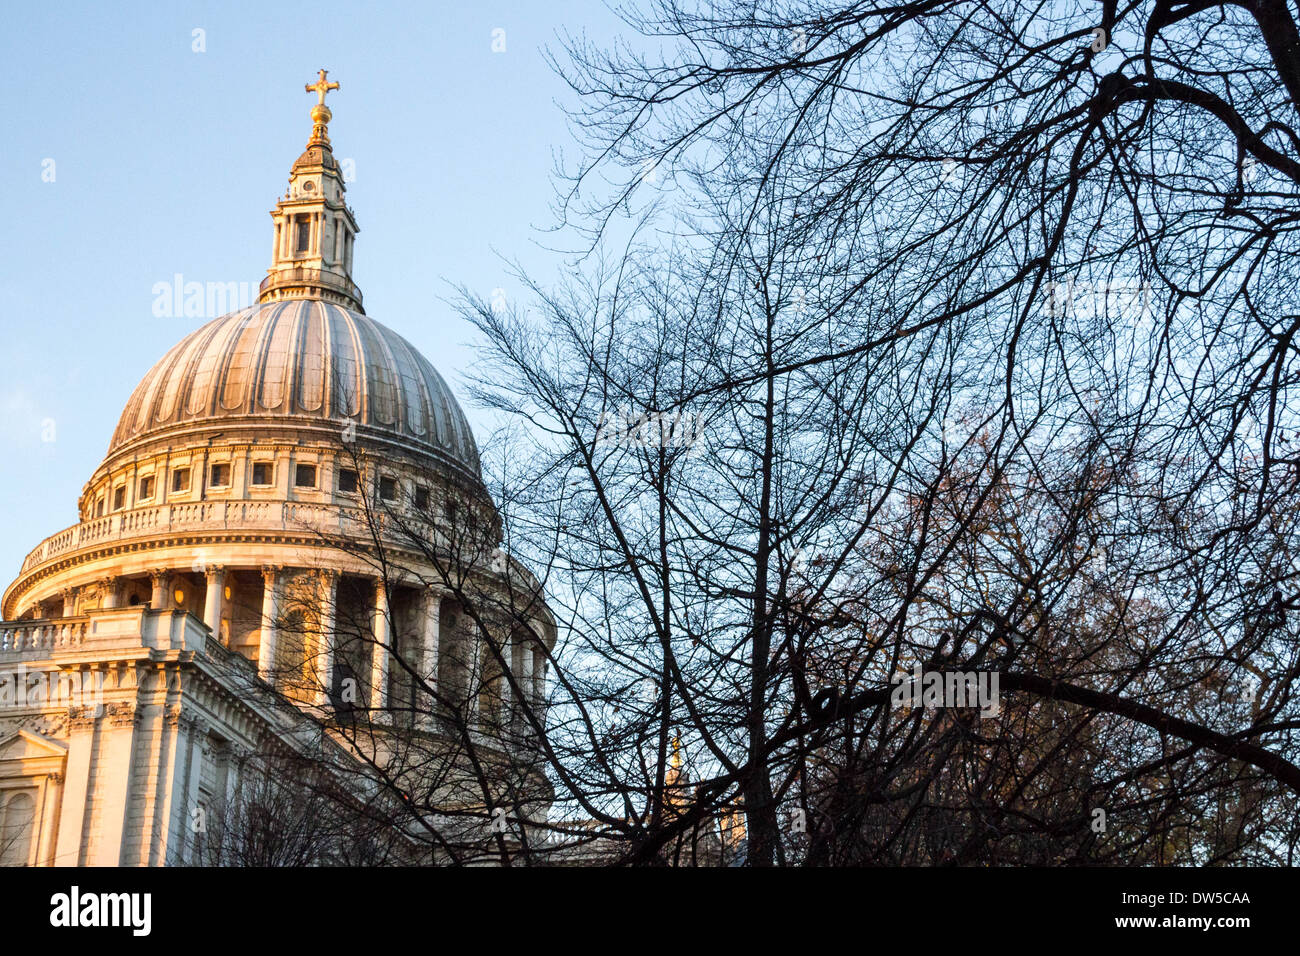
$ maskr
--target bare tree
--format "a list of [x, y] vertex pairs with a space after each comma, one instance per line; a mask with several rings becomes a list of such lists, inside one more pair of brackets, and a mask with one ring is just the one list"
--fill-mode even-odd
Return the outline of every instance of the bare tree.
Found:
[[409, 849], [391, 811], [367, 803], [365, 796], [331, 770], [330, 762], [314, 757], [283, 753], [249, 756], [240, 763], [237, 784], [210, 807], [198, 808], [187, 857], [200, 865], [218, 866], [293, 867], [324, 865], [370, 866], [411, 862]]
[[[662, 0], [622, 12], [643, 39], [608, 52], [573, 41], [560, 68], [583, 100], [574, 124], [590, 147], [560, 206], [585, 243], [568, 281], [550, 289], [521, 276], [532, 300], [506, 310], [465, 293], [460, 309], [484, 337], [475, 396], [508, 422], [489, 454], [486, 487], [453, 488], [431, 474], [429, 502], [364, 502], [359, 532], [330, 538], [395, 591], [432, 582], [452, 596], [478, 636], [430, 674], [392, 601], [381, 633], [406, 689], [389, 695], [413, 731], [394, 734], [393, 708], [342, 696], [335, 677], [361, 684], [374, 621], [338, 610], [336, 644], [304, 641], [294, 661], [337, 647], [325, 726], [365, 762], [407, 826], [438, 860], [561, 861], [547, 830], [589, 859], [678, 864], [727, 861], [743, 814], [745, 863], [1291, 863], [1297, 840], [1295, 557], [1300, 460], [1294, 454], [1294, 239], [1300, 34], [1285, 3], [975, 4], [953, 0], [896, 5], [773, 0], [739, 6]], [[914, 667], [942, 681], [997, 674], [997, 710], [898, 704]], [[542, 702], [520, 678], [517, 648], [539, 649], [549, 673]], [[544, 600], [556, 643], [526, 636]], [[483, 827], [508, 803], [508, 832]]]
[[[1290, 861], [1299, 778], [1293, 746], [1296, 657], [1285, 613], [1295, 604], [1296, 422], [1287, 405], [1295, 377], [1292, 251], [1296, 166], [1294, 17], [1286, 4], [845, 5], [779, 1], [739, 6], [661, 2], [623, 13], [655, 55], [630, 42], [611, 55], [574, 41], [562, 69], [584, 100], [575, 122], [593, 148], [563, 199], [568, 221], [593, 237], [583, 274], [558, 291], [535, 288], [531, 314], [465, 301], [489, 346], [478, 395], [521, 423], [506, 523], [562, 608], [572, 677], [571, 719], [551, 724], [552, 746], [584, 770], [567, 795], [647, 860], [699, 821], [744, 806], [750, 863], [781, 862], [795, 845], [780, 815], [814, 760], [830, 795], [791, 809], [826, 812], [832, 831], [809, 837], [811, 858], [925, 861]], [[893, 710], [891, 678], [907, 659], [944, 672], [996, 669], [1009, 704], [996, 726]], [[670, 734], [680, 725], [699, 772], [689, 809], [668, 814], [665, 781]], [[702, 424], [686, 448], [664, 421]], [[863, 840], [841, 857], [840, 837]], [[960, 778], [976, 766], [986, 787]]]

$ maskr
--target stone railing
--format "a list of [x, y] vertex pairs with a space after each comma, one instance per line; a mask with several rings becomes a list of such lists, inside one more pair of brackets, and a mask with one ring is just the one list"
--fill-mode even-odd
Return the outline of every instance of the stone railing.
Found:
[[124, 608], [102, 609], [74, 617], [0, 622], [0, 654], [33, 652], [56, 653], [60, 651], [84, 649], [90, 646], [117, 645], [141, 646], [162, 650], [178, 650], [205, 651], [205, 641], [210, 639], [209, 631], [197, 617], [179, 610], [155, 611], [144, 605]]
[[[99, 543], [143, 537], [155, 537], [175, 531], [196, 532], [249, 529], [258, 530], [271, 529], [310, 533], [356, 536], [368, 534], [364, 511], [358, 508], [287, 501], [239, 501], [188, 502], [133, 509], [93, 519], [68, 528], [46, 539], [25, 557], [20, 574], [24, 574], [52, 559]], [[382, 533], [384, 523], [382, 515], [373, 515]]]
[[0, 622], [0, 653], [39, 650], [51, 651], [82, 646], [85, 642], [89, 624], [88, 616], [64, 619], [31, 621]]
[[289, 286], [314, 285], [335, 291], [355, 300], [358, 304], [362, 302], [362, 295], [358, 286], [346, 278], [336, 273], [300, 266], [287, 268], [281, 267], [261, 281], [259, 285], [259, 295], [265, 293], [270, 289]]

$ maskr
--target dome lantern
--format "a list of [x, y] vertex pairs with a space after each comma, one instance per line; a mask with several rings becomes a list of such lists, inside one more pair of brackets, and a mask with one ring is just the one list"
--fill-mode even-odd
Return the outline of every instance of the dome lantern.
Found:
[[327, 125], [333, 115], [325, 103], [326, 93], [340, 89], [338, 83], [326, 81], [328, 71], [321, 69], [316, 83], [305, 85], [306, 92], [317, 92], [318, 101], [311, 111], [313, 130], [304, 152], [294, 163], [289, 178], [289, 190], [273, 210], [274, 234], [272, 264], [260, 287], [259, 302], [264, 303], [303, 298], [319, 298], [363, 313], [361, 292], [351, 278], [354, 236], [360, 231], [351, 209], [346, 205], [344, 179], [330, 144]]

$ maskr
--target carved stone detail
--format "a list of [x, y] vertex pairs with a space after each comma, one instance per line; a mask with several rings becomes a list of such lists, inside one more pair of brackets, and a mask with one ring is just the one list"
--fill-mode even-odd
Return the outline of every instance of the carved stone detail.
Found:
[[114, 726], [123, 726], [135, 723], [136, 713], [136, 703], [128, 701], [117, 701], [107, 705], [106, 710], [110, 723]]
[[81, 706], [69, 707], [67, 714], [69, 731], [73, 733], [87, 731], [92, 729], [98, 716], [99, 707]]

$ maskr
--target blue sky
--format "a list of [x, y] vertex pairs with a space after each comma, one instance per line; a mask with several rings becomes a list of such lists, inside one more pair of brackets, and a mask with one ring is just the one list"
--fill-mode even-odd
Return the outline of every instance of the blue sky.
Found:
[[[0, 129], [0, 171], [7, 222], [0, 257], [5, 358], [0, 367], [0, 497], [7, 504], [0, 544], [0, 579], [11, 581], [24, 555], [45, 537], [74, 523], [77, 494], [102, 458], [120, 411], [138, 380], [168, 348], [205, 319], [154, 317], [152, 287], [180, 272], [186, 281], [259, 283], [270, 261], [271, 211], [309, 135], [313, 97], [302, 89], [325, 66], [342, 89], [329, 97], [334, 154], [355, 164], [348, 196], [360, 222], [354, 277], [364, 293], [367, 312], [413, 341], [456, 388], [472, 357], [470, 329], [446, 305], [454, 282], [488, 295], [497, 287], [515, 294], [500, 257], [518, 261], [544, 279], [560, 267], [547, 246], [556, 153], [576, 154], [561, 105], [573, 100], [542, 57], [562, 29], [599, 39], [612, 36], [618, 23], [598, 1], [543, 3], [214, 3], [119, 6], [99, 3], [9, 5], [0, 37], [0, 94], [6, 114]], [[505, 52], [492, 51], [496, 29], [504, 30]], [[195, 30], [202, 30], [203, 52], [195, 52]]]

